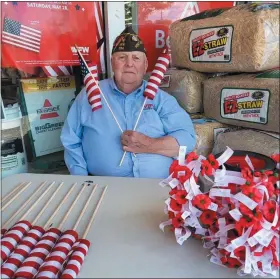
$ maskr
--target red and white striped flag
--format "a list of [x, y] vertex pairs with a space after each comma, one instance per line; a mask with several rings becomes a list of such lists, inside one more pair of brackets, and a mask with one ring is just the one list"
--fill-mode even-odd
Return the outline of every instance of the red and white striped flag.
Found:
[[37, 275], [36, 274], [36, 278], [42, 279], [51, 278], [55, 278], [58, 273], [62, 267], [63, 264], [67, 256], [71, 250], [73, 245], [77, 240], [78, 238], [78, 234], [76, 231], [72, 230], [67, 230], [60, 238], [52, 250], [50, 254], [45, 260], [43, 264], [40, 268]]
[[21, 265], [26, 258], [27, 258], [34, 247], [41, 238], [44, 233], [45, 232], [43, 228], [38, 226], [34, 226], [27, 234], [22, 240], [14, 251], [9, 257], [6, 262], [2, 265], [1, 270], [1, 278], [14, 278], [14, 275], [17, 270]]
[[[84, 82], [87, 94], [89, 104], [91, 105], [92, 109], [92, 111], [95, 111], [101, 108], [102, 108], [101, 95], [100, 89], [96, 80], [91, 74], [88, 69], [88, 67], [86, 63], [83, 59], [81, 55], [78, 50], [79, 62], [80, 60], [82, 74], [84, 78]], [[92, 68], [93, 64], [92, 66], [91, 64], [91, 70]]]
[[65, 268], [60, 277], [61, 278], [76, 278], [79, 273], [79, 272], [90, 247], [90, 243], [88, 240], [84, 239], [80, 239], [78, 245], [76, 245], [73, 249], [74, 251], [70, 257], [69, 261], [67, 263]]
[[4, 228], [2, 229], [1, 230], [1, 238], [4, 236], [7, 231], [8, 230]]
[[1, 264], [6, 261], [9, 256], [14, 250], [18, 244], [30, 229], [32, 227], [31, 226], [30, 222], [26, 221], [19, 221], [7, 232], [1, 240]]
[[98, 69], [97, 65], [93, 63], [89, 63], [88, 66], [90, 71], [94, 77], [97, 84], [98, 84]]
[[40, 49], [41, 35], [41, 31], [24, 25], [19, 22], [6, 17], [5, 16], [3, 27], [2, 38], [2, 42], [22, 48], [35, 52], [39, 53]]
[[168, 67], [170, 60], [170, 55], [167, 53], [162, 53], [158, 58], [154, 68], [148, 81], [144, 92], [144, 96], [152, 100], [153, 100], [156, 95], [157, 92], [160, 84]]
[[21, 266], [16, 272], [14, 276], [16, 278], [20, 277], [21, 278], [27, 278], [25, 279], [33, 278], [34, 276], [38, 271], [40, 267], [43, 263], [45, 259], [54, 246], [61, 234], [61, 231], [56, 228], [51, 228], [43, 235], [40, 241], [36, 244], [34, 248], [29, 255], [24, 261]]

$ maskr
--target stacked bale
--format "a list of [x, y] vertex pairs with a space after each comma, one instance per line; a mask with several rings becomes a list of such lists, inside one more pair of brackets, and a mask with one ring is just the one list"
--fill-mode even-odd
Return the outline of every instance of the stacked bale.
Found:
[[[280, 77], [279, 68], [279, 4], [273, 3], [253, 3], [236, 6], [232, 8], [209, 10], [172, 23], [170, 29], [170, 37], [172, 61], [173, 66], [198, 72], [212, 74], [212, 77], [203, 80], [203, 102], [201, 111], [208, 118], [214, 119], [218, 122], [203, 121], [194, 123], [198, 137], [197, 151], [204, 155], [211, 152], [209, 137], [212, 137], [212, 144], [214, 140], [214, 133], [209, 133], [205, 136], [199, 130], [202, 124], [208, 125], [207, 129], [211, 130], [210, 125], [217, 125], [216, 129], [219, 128], [233, 130], [238, 126], [249, 128], [246, 132], [237, 130], [226, 134], [220, 133], [217, 137], [217, 145], [213, 150], [216, 154], [227, 145], [234, 149], [247, 150], [252, 150], [244, 141], [248, 139], [248, 133], [253, 134], [249, 144], [255, 146], [254, 151], [261, 153], [261, 145], [256, 144], [260, 142], [272, 147], [262, 153], [270, 156], [279, 142], [279, 138], [263, 134], [261, 131], [269, 131], [279, 134], [279, 83]], [[190, 113], [199, 112], [189, 110], [189, 100], [183, 107]], [[181, 104], [181, 100], [178, 96], [177, 101]], [[262, 130], [257, 132], [250, 129]], [[205, 138], [204, 143], [201, 137]]]
[[270, 69], [279, 66], [279, 4], [254, 3], [252, 4], [239, 5], [232, 8], [226, 8], [207, 11], [182, 19], [171, 24], [170, 33], [171, 52], [173, 65], [177, 67], [187, 68], [201, 72], [255, 72]]
[[[163, 90], [176, 98], [181, 107], [185, 109], [189, 114], [195, 113], [199, 113], [203, 111], [202, 100], [203, 96], [202, 83], [208, 77], [201, 73], [185, 69], [181, 69], [171, 68], [166, 73], [159, 87]], [[144, 78], [148, 80], [150, 76], [149, 72]]]
[[226, 125], [227, 124], [220, 123], [212, 119], [207, 118], [203, 117], [203, 118], [196, 119], [192, 119], [196, 133], [196, 144], [195, 149], [194, 151], [204, 156], [208, 156], [212, 151], [214, 145], [214, 141], [215, 135], [218, 130], [227, 128], [230, 129], [230, 126]]

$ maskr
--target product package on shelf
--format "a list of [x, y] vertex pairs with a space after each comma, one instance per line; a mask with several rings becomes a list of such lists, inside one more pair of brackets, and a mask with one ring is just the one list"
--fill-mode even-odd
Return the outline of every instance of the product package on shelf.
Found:
[[[203, 91], [202, 88], [202, 81], [208, 77], [206, 75], [193, 71], [183, 69], [179, 69], [171, 68], [166, 72], [162, 81], [159, 87], [163, 90], [176, 98], [181, 107], [185, 109], [189, 113], [198, 113], [203, 111], [202, 100]], [[145, 75], [145, 79], [149, 80], [150, 73]]]
[[255, 74], [246, 74], [230, 75], [221, 77], [211, 78], [204, 81], [203, 86], [204, 89], [203, 98], [204, 113], [206, 117], [212, 118], [222, 123], [256, 129], [279, 133], [279, 90], [280, 72], [278, 68], [261, 73]]
[[204, 117], [205, 118], [196, 119], [192, 119], [194, 126], [196, 134], [196, 140], [197, 140], [196, 144], [195, 151], [196, 152], [202, 155], [206, 156], [211, 153], [212, 150], [214, 146], [214, 137], [215, 129], [229, 127], [229, 125], [223, 124], [216, 121], [215, 120]]
[[262, 131], [249, 129], [243, 129], [236, 131], [231, 131], [218, 134], [215, 140], [213, 151], [213, 154], [217, 154], [226, 150], [227, 146], [229, 146], [234, 150], [241, 150], [255, 152], [268, 156], [275, 153], [279, 153], [279, 138], [280, 138], [279, 134]]
[[170, 37], [172, 61], [172, 65], [176, 67], [188, 68], [200, 72], [255, 72], [273, 68], [279, 66], [279, 4], [275, 3], [251, 3], [236, 6], [232, 8], [224, 8], [205, 11], [177, 21], [170, 25]]

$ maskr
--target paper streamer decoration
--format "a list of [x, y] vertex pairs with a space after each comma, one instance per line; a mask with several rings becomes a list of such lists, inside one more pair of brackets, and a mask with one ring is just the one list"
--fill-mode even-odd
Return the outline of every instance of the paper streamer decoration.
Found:
[[9, 256], [13, 251], [15, 249], [17, 245], [30, 229], [32, 227], [31, 226], [30, 222], [26, 221], [20, 221], [15, 224], [4, 236], [1, 240], [1, 264], [6, 261]]

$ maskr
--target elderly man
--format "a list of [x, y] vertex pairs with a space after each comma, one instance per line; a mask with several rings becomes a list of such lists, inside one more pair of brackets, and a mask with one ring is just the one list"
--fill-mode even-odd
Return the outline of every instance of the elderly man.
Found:
[[[124, 132], [122, 134], [104, 101], [102, 100], [103, 107], [93, 112], [88, 102], [85, 88], [80, 92], [70, 110], [62, 131], [61, 140], [65, 149], [65, 162], [71, 174], [78, 175], [118, 176], [137, 177], [164, 178], [168, 176], [169, 167], [174, 157], [178, 156], [179, 146], [187, 146], [187, 152], [192, 151], [196, 143], [194, 128], [189, 116], [178, 104], [175, 98], [159, 89], [154, 100], [148, 100], [137, 127], [136, 131], [132, 131], [144, 100], [143, 94], [147, 82], [142, 79], [148, 66], [145, 48], [141, 40], [129, 25], [115, 40], [112, 52], [112, 67], [114, 74], [114, 78], [100, 81], [99, 85], [121, 126]], [[128, 151], [121, 167], [119, 163], [124, 151]]]

